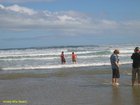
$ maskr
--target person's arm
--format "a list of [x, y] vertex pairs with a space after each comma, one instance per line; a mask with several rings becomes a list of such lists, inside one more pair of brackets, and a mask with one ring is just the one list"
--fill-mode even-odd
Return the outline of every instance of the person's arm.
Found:
[[117, 68], [118, 70], [119, 68], [119, 63], [118, 62], [114, 62], [114, 63]]
[[118, 58], [116, 56], [114, 59], [114, 63], [117, 68], [118, 69], [119, 69], [119, 65]]
[[134, 52], [131, 57], [132, 60], [134, 56]]

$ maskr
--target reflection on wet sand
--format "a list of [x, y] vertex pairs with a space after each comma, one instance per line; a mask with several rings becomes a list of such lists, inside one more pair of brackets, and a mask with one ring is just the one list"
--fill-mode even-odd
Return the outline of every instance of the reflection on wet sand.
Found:
[[133, 99], [132, 97], [133, 101], [133, 105], [140, 105], [140, 86], [134, 86], [132, 89], [132, 93]]
[[110, 101], [110, 105], [140, 105], [140, 86], [133, 86], [135, 87], [127, 86], [129, 87], [124, 86], [120, 87], [122, 86], [116, 87], [113, 86], [112, 88]]
[[122, 96], [121, 96], [119, 87], [116, 87], [112, 86], [112, 97], [111, 104], [109, 105], [122, 105]]

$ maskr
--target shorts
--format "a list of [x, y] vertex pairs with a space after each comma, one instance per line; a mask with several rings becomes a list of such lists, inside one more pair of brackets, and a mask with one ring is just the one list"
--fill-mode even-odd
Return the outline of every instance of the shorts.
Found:
[[61, 61], [62, 63], [66, 63], [66, 62], [65, 58], [62, 58]]
[[120, 78], [120, 76], [119, 69], [112, 69], [112, 78]]
[[132, 81], [135, 81], [136, 77], [136, 73], [138, 77], [138, 81], [140, 81], [140, 68], [133, 68], [132, 71]]
[[76, 62], [76, 59], [72, 59], [72, 62]]

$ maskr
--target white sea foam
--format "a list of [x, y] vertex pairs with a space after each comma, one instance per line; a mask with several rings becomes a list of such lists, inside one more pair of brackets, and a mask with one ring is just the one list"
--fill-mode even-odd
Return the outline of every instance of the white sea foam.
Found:
[[[63, 64], [55, 65], [50, 65], [48, 66], [44, 65], [40, 66], [42, 65], [36, 66], [32, 66], [18, 67], [6, 67], [1, 69], [4, 70], [29, 70], [32, 69], [30, 70], [41, 69], [47, 69], [45, 70], [49, 69], [53, 69], [66, 68], [72, 68], [81, 67], [85, 67], [96, 66], [94, 67], [101, 66], [108, 66], [111, 64], [109, 63], [91, 63], [87, 64], [67, 64], [61, 65]], [[130, 64], [133, 62], [124, 62], [119, 64], [122, 64], [120, 65], [125, 64]]]
[[42, 66], [33, 66], [19, 67], [12, 67], [2, 68], [2, 70], [23, 70], [36, 69], [49, 69], [62, 68], [69, 68], [78, 67], [82, 67], [95, 66], [99, 66], [110, 65], [110, 63], [92, 63], [90, 64], [70, 64], [60, 65], [56, 65]]

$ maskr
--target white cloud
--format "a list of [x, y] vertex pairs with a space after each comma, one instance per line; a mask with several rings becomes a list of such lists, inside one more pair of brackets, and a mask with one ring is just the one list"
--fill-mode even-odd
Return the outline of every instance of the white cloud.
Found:
[[75, 21], [75, 18], [65, 15], [61, 16], [58, 16], [59, 20], [63, 22], [70, 21]]
[[103, 33], [106, 31], [123, 32], [128, 32], [131, 28], [131, 32], [136, 29], [139, 30], [140, 25], [140, 21], [131, 21], [119, 22], [111, 20], [103, 19], [96, 19], [92, 17], [90, 17], [85, 14], [73, 11], [68, 11], [52, 12], [47, 10], [43, 11], [36, 11], [32, 9], [26, 7], [22, 7], [18, 5], [6, 6], [0, 5], [0, 31], [1, 29], [12, 30], [34, 30], [39, 29], [37, 30], [43, 29], [48, 30], [53, 32], [57, 32], [68, 33], [72, 35], [83, 34], [94, 34]]
[[[4, 22], [7, 24], [3, 25], [1, 24], [0, 28], [1, 27], [5, 28], [7, 27], [12, 26], [10, 27], [14, 26], [14, 28], [19, 28], [20, 25], [20, 28], [33, 28], [37, 27], [53, 29], [57, 28], [61, 29], [62, 28], [68, 28], [77, 27], [80, 23], [81, 25], [83, 20], [84, 22], [86, 18], [81, 18], [80, 15], [82, 16], [80, 13], [78, 18], [78, 14], [78, 13], [69, 11], [67, 12], [59, 12], [41, 11], [35, 11], [35, 10], [24, 7], [23, 7], [16, 5], [5, 7], [2, 5], [0, 5], [0, 9], [1, 13], [0, 12], [1, 19], [0, 17], [0, 22], [4, 24]], [[76, 14], [77, 14], [77, 16], [75, 15]]]
[[134, 21], [122, 22], [123, 27], [124, 25], [125, 27], [123, 28], [130, 29], [134, 29], [132, 28], [139, 29], [140, 27], [140, 21], [132, 20]]
[[[16, 5], [12, 5], [14, 6], [5, 7], [5, 10], [13, 11], [14, 12], [22, 13], [25, 14], [23, 13], [30, 15], [32, 15], [36, 13], [34, 10], [24, 7], [23, 7]], [[3, 9], [4, 9], [4, 8], [3, 7]]]

